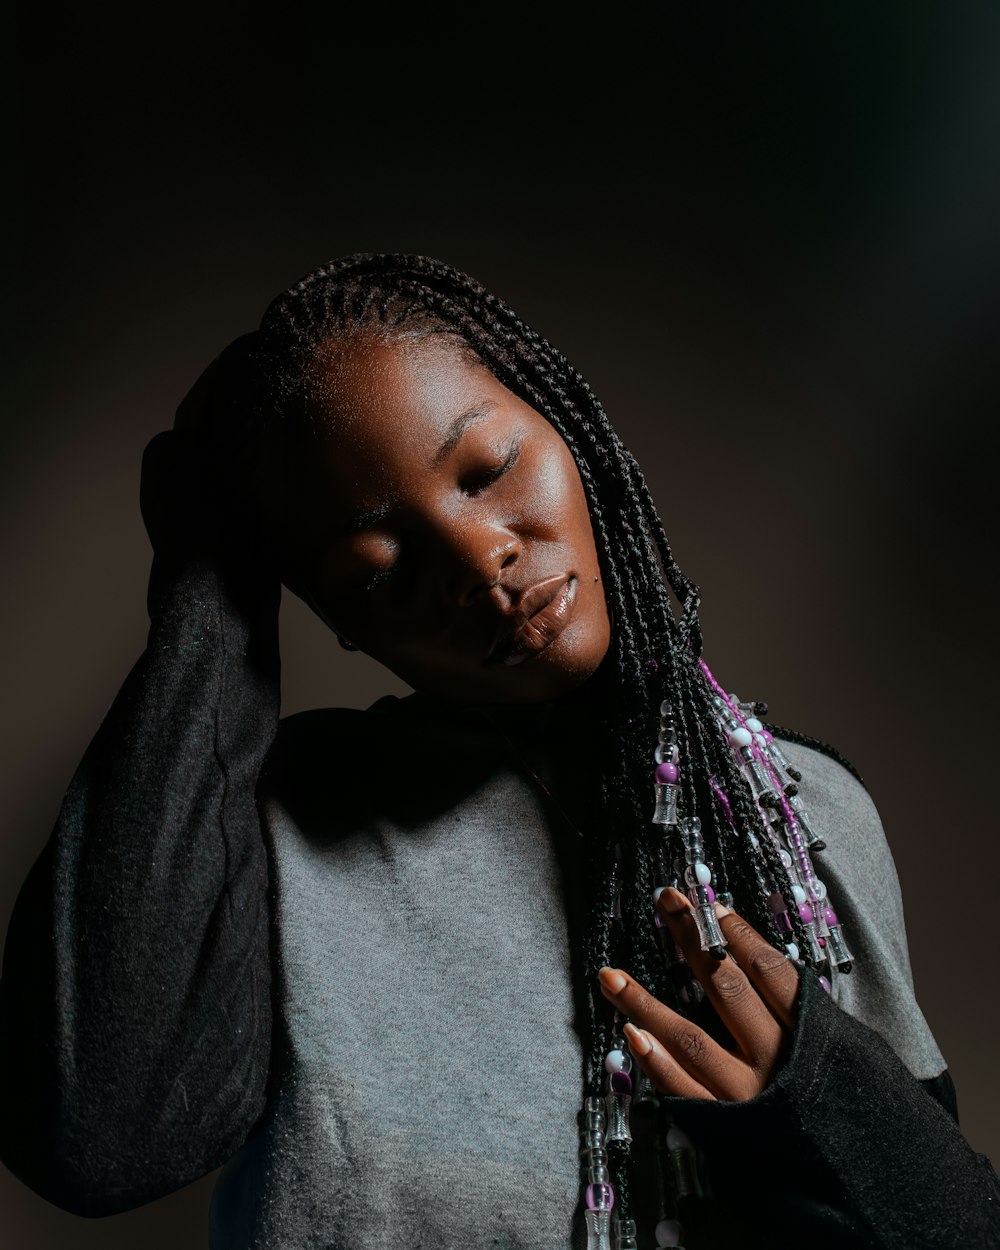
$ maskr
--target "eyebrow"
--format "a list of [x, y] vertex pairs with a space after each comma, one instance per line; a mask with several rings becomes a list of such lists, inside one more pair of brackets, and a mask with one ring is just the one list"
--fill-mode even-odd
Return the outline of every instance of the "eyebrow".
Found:
[[[492, 413], [496, 406], [493, 400], [485, 400], [471, 406], [456, 416], [449, 424], [444, 440], [431, 459], [430, 468], [437, 468], [454, 450], [468, 429], [472, 426], [484, 420]], [[371, 525], [385, 516], [389, 509], [389, 503], [384, 503], [359, 512], [351, 516], [343, 527], [343, 534], [352, 534]]]
[[349, 518], [342, 528], [342, 534], [351, 534], [368, 527], [385, 516], [389, 509], [388, 503], [384, 503], [375, 507], [358, 512]]
[[493, 400], [484, 400], [468, 408], [453, 419], [449, 426], [445, 439], [431, 460], [430, 467], [437, 468], [455, 448], [469, 427], [487, 418], [496, 406]]

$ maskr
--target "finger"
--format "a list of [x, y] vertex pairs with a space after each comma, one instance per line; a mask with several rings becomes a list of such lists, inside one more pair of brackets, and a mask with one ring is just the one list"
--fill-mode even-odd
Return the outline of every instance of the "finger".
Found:
[[[734, 958], [716, 959], [701, 949], [699, 932], [688, 899], [677, 890], [667, 889], [658, 897], [657, 906], [688, 963], [715, 1009], [751, 1066], [767, 1075], [772, 1071], [784, 1044], [783, 1024], [771, 1011], [768, 1003], [758, 991], [737, 951], [729, 950]], [[768, 945], [769, 950], [787, 965], [788, 960]], [[728, 930], [722, 929], [729, 942]]]
[[605, 967], [599, 970], [599, 981], [602, 992], [626, 1017], [656, 1038], [688, 1074], [718, 1098], [738, 1097], [743, 1084], [745, 1065], [742, 1059], [729, 1053], [705, 1032], [658, 1000], [622, 970]]
[[788, 957], [770, 944], [743, 918], [727, 909], [719, 908], [720, 925], [730, 950], [760, 995], [783, 1024], [790, 1029], [794, 1026], [795, 1010], [800, 983], [797, 968]]
[[688, 1073], [651, 1033], [637, 1028], [630, 1022], [625, 1024], [624, 1031], [631, 1053], [641, 1069], [649, 1078], [655, 1090], [665, 1094], [715, 1100], [715, 1096]]

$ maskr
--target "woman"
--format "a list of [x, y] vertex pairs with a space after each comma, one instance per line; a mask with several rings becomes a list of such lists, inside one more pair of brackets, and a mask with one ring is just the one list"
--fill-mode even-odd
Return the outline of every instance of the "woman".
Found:
[[[960, 1136], [946, 1066], [913, 999], [896, 878], [875, 811], [856, 773], [831, 747], [773, 728], [716, 682], [702, 655], [697, 588], [677, 567], [641, 475], [583, 380], [553, 348], [470, 278], [425, 257], [356, 255], [315, 271], [270, 305], [259, 330], [227, 350], [143, 458], [142, 509], [153, 544], [149, 642], [75, 774], [53, 835], [24, 885], [10, 926], [4, 972], [5, 1163], [29, 1185], [68, 1210], [96, 1216], [137, 1206], [225, 1165], [211, 1202], [212, 1249], [273, 1246], [673, 1246], [770, 1245], [787, 1229], [815, 1246], [985, 1246], [1000, 1243], [997, 1176]], [[281, 581], [308, 602], [347, 647], [366, 651], [414, 687], [414, 695], [278, 718], [277, 606]]]

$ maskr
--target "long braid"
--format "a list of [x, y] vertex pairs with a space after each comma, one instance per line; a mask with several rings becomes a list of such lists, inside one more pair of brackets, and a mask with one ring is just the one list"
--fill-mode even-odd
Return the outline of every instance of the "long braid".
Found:
[[[331, 340], [363, 331], [387, 337], [445, 334], [553, 425], [571, 450], [587, 499], [613, 627], [610, 654], [614, 677], [597, 723], [602, 823], [587, 839], [591, 888], [583, 910], [588, 919], [582, 945], [589, 1033], [583, 1077], [586, 1095], [600, 1096], [614, 1012], [598, 989], [597, 969], [616, 962], [671, 1005], [683, 1010], [674, 982], [667, 977], [651, 911], [650, 891], [666, 870], [675, 879], [676, 842], [667, 851], [650, 822], [650, 763], [664, 701], [670, 708], [685, 768], [681, 780], [683, 810], [701, 818], [706, 856], [714, 862], [718, 887], [732, 891], [743, 915], [781, 946], [769, 901], [776, 890], [788, 897], [791, 883], [760, 808], [716, 722], [712, 690], [698, 664], [702, 649], [698, 587], [679, 568], [639, 466], [621, 441], [587, 382], [551, 344], [472, 278], [426, 256], [363, 253], [342, 258], [313, 271], [273, 301], [265, 312], [253, 351], [259, 421], [311, 419], [310, 390], [322, 373], [322, 349]], [[619, 1218], [629, 1219], [627, 1152], [609, 1151]], [[824, 750], [862, 780], [851, 764], [825, 743], [769, 725], [771, 733]], [[612, 920], [616, 896], [620, 902], [621, 926]], [[667, 592], [672, 592], [680, 610], [676, 619]], [[727, 797], [728, 811], [722, 809], [716, 787]], [[750, 833], [754, 832], [760, 850], [753, 852]]]

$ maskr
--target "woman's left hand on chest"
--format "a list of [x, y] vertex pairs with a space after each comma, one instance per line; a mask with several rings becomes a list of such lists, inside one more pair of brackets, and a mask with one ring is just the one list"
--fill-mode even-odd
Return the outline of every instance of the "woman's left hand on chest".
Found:
[[661, 892], [657, 908], [713, 1007], [732, 1037], [731, 1048], [722, 1045], [701, 1028], [666, 1006], [620, 969], [601, 968], [599, 978], [602, 993], [629, 1019], [624, 1029], [630, 1051], [657, 1091], [670, 1095], [729, 1101], [749, 1100], [765, 1089], [781, 1060], [791, 1036], [800, 978], [794, 965], [738, 915], [720, 908], [720, 925], [728, 943], [728, 957], [719, 961], [701, 949], [697, 927], [686, 895], [669, 888]]

